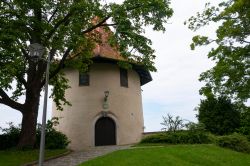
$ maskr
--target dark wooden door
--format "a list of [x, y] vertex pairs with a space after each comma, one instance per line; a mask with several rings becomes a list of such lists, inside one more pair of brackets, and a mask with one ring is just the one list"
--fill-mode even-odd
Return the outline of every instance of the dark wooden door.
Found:
[[112, 145], [116, 145], [116, 134], [115, 127], [116, 129], [115, 123], [111, 118], [105, 117], [99, 118], [95, 125], [95, 146]]

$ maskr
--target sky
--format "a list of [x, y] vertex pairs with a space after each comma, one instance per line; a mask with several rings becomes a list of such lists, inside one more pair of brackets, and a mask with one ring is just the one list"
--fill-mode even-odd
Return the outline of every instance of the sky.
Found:
[[[199, 89], [205, 84], [198, 81], [199, 75], [213, 66], [213, 62], [208, 59], [206, 55], [210, 49], [209, 47], [201, 47], [193, 51], [190, 48], [191, 41], [193, 36], [199, 34], [207, 35], [213, 37], [216, 26], [215, 25], [211, 25], [196, 32], [191, 32], [183, 22], [203, 9], [206, 2], [214, 2], [217, 0], [172, 0], [171, 6], [174, 10], [174, 14], [173, 16], [166, 25], [166, 33], [159, 32], [155, 32], [148, 28], [146, 30], [146, 36], [152, 40], [153, 44], [152, 46], [156, 52], [156, 56], [155, 64], [158, 72], [152, 73], [153, 81], [147, 84], [142, 87], [142, 96], [145, 132], [154, 131], [160, 131], [163, 126], [159, 123], [163, 122], [162, 116], [166, 116], [168, 114], [175, 116], [179, 116], [183, 119], [194, 122], [198, 122], [195, 116], [198, 113], [193, 110], [198, 106], [202, 97], [199, 94]], [[21, 113], [6, 106], [0, 104], [0, 127], [7, 127], [7, 122], [12, 122], [15, 124], [21, 124]], [[48, 113], [47, 118], [51, 119], [52, 102], [49, 98], [48, 107]], [[43, 96], [42, 94], [39, 112], [38, 121], [41, 122], [41, 118], [43, 102]], [[107, 2], [112, 0], [106, 0]]]
[[163, 126], [159, 125], [163, 120], [162, 116], [167, 116], [167, 114], [180, 117], [188, 121], [197, 122], [196, 116], [197, 112], [194, 110], [200, 102], [201, 97], [199, 94], [199, 89], [205, 84], [198, 81], [199, 75], [212, 67], [214, 63], [209, 60], [206, 55], [210, 49], [209, 47], [202, 47], [192, 51], [190, 48], [192, 37], [199, 34], [207, 35], [213, 37], [215, 34], [215, 24], [194, 33], [184, 25], [184, 21], [203, 9], [207, 1], [203, 0], [173, 0], [171, 5], [174, 10], [174, 15], [166, 26], [166, 31], [164, 34], [157, 32], [149, 31], [148, 36], [153, 40], [153, 47], [156, 51], [157, 57], [155, 63], [158, 70], [156, 73], [152, 73], [153, 81], [142, 87], [143, 91], [144, 117], [146, 131], [159, 131]]

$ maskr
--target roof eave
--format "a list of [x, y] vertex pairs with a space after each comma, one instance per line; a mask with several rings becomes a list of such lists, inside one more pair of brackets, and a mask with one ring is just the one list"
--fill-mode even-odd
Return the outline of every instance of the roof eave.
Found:
[[[149, 71], [145, 69], [146, 68], [142, 65], [138, 65], [133, 63], [132, 66], [132, 67], [138, 74], [140, 78], [140, 85], [142, 86], [153, 80], [151, 75]], [[94, 62], [105, 63], [109, 63], [116, 64], [118, 60], [110, 58], [104, 57], [100, 56], [102, 55], [97, 55], [92, 58], [92, 59]]]

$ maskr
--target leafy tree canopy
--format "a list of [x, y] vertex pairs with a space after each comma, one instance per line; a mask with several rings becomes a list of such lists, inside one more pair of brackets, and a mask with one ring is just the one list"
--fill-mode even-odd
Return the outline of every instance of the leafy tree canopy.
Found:
[[[21, 95], [26, 93], [24, 91], [29, 89], [29, 83], [36, 83], [39, 89], [43, 86], [44, 82], [43, 76], [45, 69], [45, 63], [42, 59], [34, 63], [28, 56], [29, 52], [28, 47], [30, 43], [41, 43], [46, 49], [45, 57], [50, 52], [52, 62], [60, 58], [60, 63], [52, 67], [51, 72], [52, 84], [54, 85], [53, 96], [59, 106], [59, 100], [63, 98], [63, 90], [68, 87], [64, 78], [60, 75], [55, 76], [67, 61], [72, 60], [67, 64], [82, 71], [90, 63], [87, 59], [92, 55], [93, 43], [97, 41], [97, 37], [85, 35], [98, 27], [111, 26], [114, 28], [114, 34], [112, 42], [118, 45], [122, 55], [129, 57], [133, 56], [129, 48], [136, 50], [138, 54], [137, 60], [141, 61], [150, 70], [154, 71], [153, 60], [155, 56], [154, 51], [150, 46], [152, 41], [142, 35], [144, 31], [143, 26], [152, 25], [154, 30], [165, 30], [163, 25], [172, 14], [172, 10], [169, 7], [169, 0], [127, 0], [122, 4], [111, 3], [106, 4], [97, 0], [91, 0], [87, 1], [81, 0], [65, 1], [61, 0], [57, 1], [45, 0], [41, 1], [36, 0], [32, 1], [24, 0], [1, 0], [0, 41], [0, 63], [1, 67], [0, 72], [1, 103], [7, 104], [3, 99], [7, 98], [4, 90], [16, 89], [11, 98], [15, 100]], [[17, 86], [13, 89], [12, 84], [13, 80], [17, 80]], [[92, 20], [96, 17], [100, 18], [97, 22]], [[74, 57], [68, 57], [75, 52]]]
[[202, 36], [198, 35], [193, 37], [193, 42], [191, 45], [191, 49], [195, 49], [196, 46], [206, 46], [212, 43], [216, 43], [216, 47], [211, 49], [208, 55], [209, 58], [216, 62], [216, 65], [208, 71], [204, 72], [200, 75], [200, 81], [205, 81], [206, 85], [200, 91], [200, 93], [210, 97], [211, 94], [220, 95], [226, 95], [242, 104], [250, 97], [250, 0], [225, 0], [217, 6], [213, 6], [209, 3], [206, 4], [204, 11], [192, 17], [188, 21], [188, 26], [191, 30], [195, 31], [212, 23], [218, 23], [219, 25], [216, 31], [216, 38], [212, 39], [207, 36]]
[[[20, 111], [23, 115], [21, 136], [23, 141], [22, 144], [35, 142], [28, 137], [34, 138], [36, 122], [40, 93], [45, 82], [46, 60], [49, 53], [51, 57], [50, 82], [53, 87], [52, 96], [59, 109], [62, 109], [62, 104], [69, 104], [64, 97], [64, 93], [65, 89], [69, 88], [61, 70], [65, 66], [69, 66], [79, 70], [84, 71], [91, 62], [92, 51], [99, 39], [98, 34], [92, 33], [97, 27], [112, 27], [113, 34], [109, 40], [111, 45], [118, 48], [121, 54], [125, 57], [133, 60], [146, 66], [148, 70], [155, 71], [153, 60], [155, 58], [154, 51], [151, 47], [151, 40], [144, 36], [144, 27], [150, 25], [155, 31], [165, 31], [164, 25], [173, 12], [169, 6], [171, 0], [125, 0], [122, 4], [112, 3], [108, 3], [104, 0], [21, 0], [1, 0], [0, 3], [0, 93], [0, 104], [4, 104]], [[33, 43], [38, 43], [45, 47], [46, 50], [43, 59], [33, 60], [29, 57], [29, 45]], [[24, 103], [19, 103], [18, 99], [22, 94], [26, 97]], [[6, 92], [11, 90], [15, 91], [9, 96]], [[30, 128], [30, 131], [23, 131], [24, 128]], [[14, 80], [17, 84], [12, 84]]]
[[222, 135], [231, 133], [236, 131], [240, 126], [240, 111], [238, 111], [236, 105], [232, 104], [230, 100], [225, 97], [220, 97], [216, 98], [214, 97], [210, 97], [204, 100], [203, 101], [202, 99], [200, 104], [197, 108], [198, 112], [198, 118], [199, 122], [204, 124], [206, 129], [212, 133]]
[[239, 132], [245, 135], [248, 135], [249, 141], [250, 139], [250, 109], [249, 107], [245, 109], [241, 114], [241, 125], [239, 129]]

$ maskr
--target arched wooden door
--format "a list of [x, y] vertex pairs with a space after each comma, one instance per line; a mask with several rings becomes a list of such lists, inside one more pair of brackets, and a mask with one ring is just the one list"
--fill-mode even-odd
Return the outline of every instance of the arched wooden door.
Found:
[[116, 127], [115, 123], [111, 118], [107, 117], [103, 117], [99, 119], [98, 119], [95, 125], [95, 146], [112, 145], [116, 145]]

